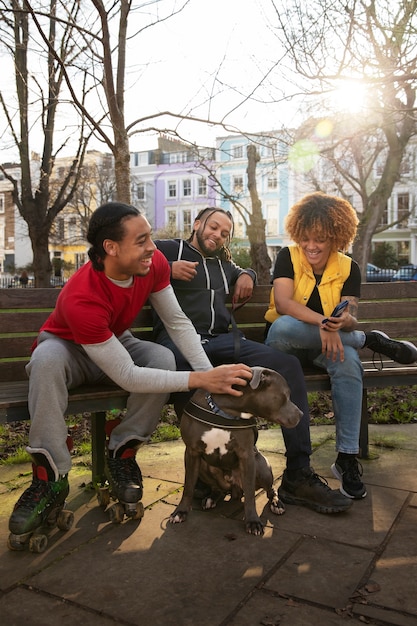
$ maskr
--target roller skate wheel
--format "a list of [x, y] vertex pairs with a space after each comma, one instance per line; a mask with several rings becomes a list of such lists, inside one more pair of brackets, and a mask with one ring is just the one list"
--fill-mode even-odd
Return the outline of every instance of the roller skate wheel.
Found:
[[60, 530], [64, 531], [68, 531], [72, 527], [74, 520], [74, 514], [72, 511], [68, 510], [61, 510], [57, 518], [57, 525]]
[[123, 505], [119, 502], [118, 502], [114, 504], [108, 509], [110, 520], [113, 524], [118, 524], [122, 522], [124, 518], [124, 516], [125, 510]]
[[29, 541], [29, 550], [34, 553], [42, 553], [45, 551], [48, 544], [48, 540], [46, 535], [39, 534], [37, 535], [32, 535]]
[[11, 533], [8, 538], [7, 542], [7, 546], [9, 550], [16, 551], [21, 551], [25, 549], [26, 540], [22, 540], [22, 537]]
[[97, 495], [97, 499], [100, 507], [105, 508], [109, 505], [110, 501], [110, 495], [109, 488], [107, 487], [100, 487], [98, 490]]
[[137, 520], [141, 519], [144, 515], [144, 508], [142, 502], [137, 502], [136, 505], [135, 509], [133, 512], [133, 514], [129, 514], [129, 515], [133, 520]]

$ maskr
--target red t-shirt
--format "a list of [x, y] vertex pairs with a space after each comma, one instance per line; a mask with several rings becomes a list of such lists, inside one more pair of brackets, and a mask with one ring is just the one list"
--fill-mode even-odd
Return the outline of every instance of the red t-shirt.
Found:
[[159, 291], [166, 287], [170, 284], [170, 270], [166, 257], [157, 249], [152, 258], [152, 263], [149, 273], [145, 276], [135, 276], [132, 285], [126, 288], [116, 285], [105, 276], [104, 272], [95, 270], [90, 261], [81, 267], [69, 280], [60, 293], [54, 310], [40, 329], [47, 331], [67, 340], [80, 344], [94, 344], [101, 343], [109, 339], [113, 335], [118, 336], [131, 327], [133, 321], [147, 300], [150, 293]]

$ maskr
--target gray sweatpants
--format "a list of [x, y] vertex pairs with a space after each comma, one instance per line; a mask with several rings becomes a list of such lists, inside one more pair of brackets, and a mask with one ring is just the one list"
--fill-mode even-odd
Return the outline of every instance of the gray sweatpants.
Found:
[[[89, 358], [81, 346], [59, 338], [47, 332], [42, 332], [38, 339], [38, 344], [26, 368], [29, 378], [29, 391], [28, 402], [31, 421], [29, 436], [29, 447], [43, 449], [49, 452], [60, 474], [67, 474], [71, 467], [71, 458], [66, 443], [68, 432], [64, 417], [68, 402], [68, 389], [74, 388], [82, 384], [101, 384], [112, 383], [109, 379]], [[133, 439], [141, 441], [147, 441], [155, 429], [160, 418], [162, 408], [169, 398], [169, 394], [157, 393], [131, 393], [128, 398], [126, 414], [121, 423], [112, 431], [109, 448], [116, 449]], [[137, 339], [129, 333], [125, 333], [119, 339], [131, 356], [135, 364], [142, 367], [158, 368], [166, 370], [176, 370], [175, 358], [172, 352], [166, 348], [157, 344]]]

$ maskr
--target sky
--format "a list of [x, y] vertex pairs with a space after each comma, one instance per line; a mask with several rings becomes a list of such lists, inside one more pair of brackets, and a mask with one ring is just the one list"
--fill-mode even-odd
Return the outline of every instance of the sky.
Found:
[[[280, 128], [284, 123], [292, 125], [295, 115], [294, 105], [284, 103], [282, 99], [284, 80], [277, 61], [282, 56], [274, 29], [275, 19], [272, 13], [270, 0], [212, 0], [208, 3], [201, 0], [190, 0], [186, 7], [177, 15], [141, 33], [130, 41], [128, 52], [129, 66], [126, 76], [126, 123], [164, 111], [227, 123], [233, 129], [248, 132], [255, 132]], [[214, 145], [216, 136], [223, 136], [229, 132], [221, 127], [200, 123], [183, 121], [179, 123], [173, 116], [151, 120], [137, 127], [144, 128], [155, 125], [162, 129], [177, 129], [181, 137], [201, 145]], [[132, 151], [156, 147], [156, 134], [133, 134], [130, 144]], [[271, 68], [275, 68], [274, 74], [259, 88], [259, 81]], [[133, 12], [130, 17], [131, 30], [135, 27], [135, 16]], [[168, 5], [183, 3], [179, 0], [166, 0]], [[138, 17], [138, 24], [143, 25], [143, 18]]]
[[[208, 3], [197, 0], [192, 0], [180, 14], [149, 31], [144, 37], [140, 36], [135, 43], [138, 60], [146, 59], [145, 64], [138, 63], [128, 74], [127, 105], [128, 119], [167, 110], [177, 113], [186, 114], [190, 113], [203, 119], [224, 120], [231, 126], [251, 131], [258, 131], [281, 126], [285, 107], [265, 103], [272, 96], [269, 89], [256, 90], [253, 96], [261, 98], [262, 102], [245, 101], [245, 96], [253, 91], [260, 79], [276, 62], [279, 52], [277, 41], [268, 22], [267, 10], [270, 6], [269, 0], [212, 0]], [[225, 135], [226, 131], [201, 124], [182, 123], [179, 129], [191, 139], [201, 143], [218, 135]], [[278, 86], [274, 90], [274, 97], [280, 96]], [[232, 109], [232, 114], [224, 117]]]
[[[290, 125], [294, 122], [295, 106], [282, 102], [282, 94], [285, 90], [284, 65], [276, 64], [282, 54], [274, 31], [274, 20], [270, 0], [190, 0], [181, 13], [142, 32], [129, 41], [125, 99], [126, 123], [164, 111], [227, 123], [233, 129], [250, 133], [278, 129], [284, 124]], [[179, 123], [174, 117], [158, 117], [136, 127], [142, 129], [155, 126], [162, 130], [176, 128], [181, 137], [198, 144], [214, 146], [216, 137], [226, 135], [229, 131], [209, 124], [184, 121]], [[130, 151], [139, 151], [157, 147], [157, 132], [133, 134], [130, 143]], [[14, 153], [4, 142], [4, 124], [0, 129], [0, 145], [3, 163]], [[129, 19], [131, 32], [144, 25], [144, 17], [133, 11]], [[170, 6], [181, 6], [186, 0], [164, 0], [158, 5], [163, 9]], [[272, 68], [276, 69], [259, 89], [259, 80]], [[89, 146], [106, 152], [106, 145], [93, 141]], [[72, 121], [61, 115], [60, 122], [62, 128], [68, 128]], [[158, 3], [141, 1], [132, 5], [149, 5], [150, 10], [154, 10]], [[74, 153], [69, 144], [67, 152]], [[32, 145], [40, 145], [36, 140]]]

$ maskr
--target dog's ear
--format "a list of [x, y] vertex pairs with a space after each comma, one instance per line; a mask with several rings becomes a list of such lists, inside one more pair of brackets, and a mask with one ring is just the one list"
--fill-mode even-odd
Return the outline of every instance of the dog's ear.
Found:
[[262, 380], [263, 376], [262, 376], [264, 369], [264, 368], [257, 366], [256, 366], [252, 368], [252, 378], [249, 383], [251, 388], [253, 389], [257, 389]]

